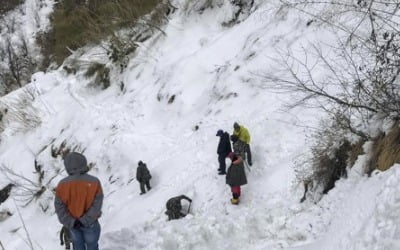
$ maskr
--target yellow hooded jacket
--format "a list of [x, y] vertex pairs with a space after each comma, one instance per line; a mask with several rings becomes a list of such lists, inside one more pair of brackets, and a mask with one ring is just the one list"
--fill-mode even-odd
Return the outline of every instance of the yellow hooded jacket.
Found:
[[240, 140], [246, 143], [247, 144], [251, 143], [250, 142], [250, 135], [248, 131], [248, 129], [241, 125], [240, 124], [240, 129], [238, 131], [234, 130], [233, 133], [233, 134], [238, 136], [239, 140]]

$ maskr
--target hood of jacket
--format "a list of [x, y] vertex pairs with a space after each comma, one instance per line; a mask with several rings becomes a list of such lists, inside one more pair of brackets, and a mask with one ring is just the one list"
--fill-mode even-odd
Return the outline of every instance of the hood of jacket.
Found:
[[65, 168], [68, 174], [71, 175], [83, 174], [87, 172], [89, 169], [87, 165], [87, 161], [84, 155], [81, 154], [76, 152], [71, 152], [73, 153], [69, 153], [65, 156], [64, 161]]

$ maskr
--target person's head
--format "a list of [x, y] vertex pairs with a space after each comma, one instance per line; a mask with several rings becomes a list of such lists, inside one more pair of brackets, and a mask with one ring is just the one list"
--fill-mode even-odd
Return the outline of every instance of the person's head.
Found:
[[145, 164], [141, 161], [141, 160], [138, 162], [138, 166], [141, 166]]
[[231, 135], [230, 138], [233, 143], [234, 143], [238, 140], [238, 136], [236, 135]]
[[84, 155], [81, 154], [77, 152], [72, 152], [67, 154], [64, 158], [64, 162], [65, 168], [68, 174], [71, 175], [81, 174], [86, 173], [89, 169], [87, 165], [87, 161]]
[[216, 136], [222, 136], [223, 134], [223, 130], [219, 129], [216, 134]]
[[240, 126], [236, 121], [233, 126], [235, 131], [239, 131], [240, 130]]

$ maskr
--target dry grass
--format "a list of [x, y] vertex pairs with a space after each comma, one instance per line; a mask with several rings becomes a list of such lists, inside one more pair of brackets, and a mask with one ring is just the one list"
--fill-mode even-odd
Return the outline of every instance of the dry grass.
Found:
[[[56, 8], [51, 18], [52, 26], [51, 30], [40, 35], [37, 40], [40, 46], [45, 59], [42, 66], [45, 68], [52, 62], [56, 62], [59, 66], [71, 52], [89, 43], [97, 43], [103, 39], [113, 35], [120, 29], [135, 26], [139, 19], [156, 9], [157, 5], [161, 3], [161, 0], [117, 0], [113, 1], [105, 0], [91, 0], [86, 3], [83, 1], [76, 1], [64, 0]], [[162, 8], [159, 12], [165, 12]]]
[[368, 174], [370, 174], [373, 170], [378, 169], [384, 171], [388, 169], [395, 163], [400, 163], [400, 131], [399, 122], [397, 122], [392, 128], [390, 132], [386, 135], [383, 133], [376, 138], [372, 148], [372, 153], [369, 164], [368, 169]]

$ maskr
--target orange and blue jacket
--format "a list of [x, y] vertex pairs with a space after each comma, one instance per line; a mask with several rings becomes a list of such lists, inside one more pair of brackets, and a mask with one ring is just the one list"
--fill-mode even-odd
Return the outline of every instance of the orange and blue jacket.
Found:
[[68, 228], [72, 228], [76, 219], [79, 219], [84, 226], [88, 226], [94, 223], [100, 217], [103, 200], [103, 193], [100, 181], [97, 178], [86, 173], [87, 169], [86, 162], [86, 158], [85, 161], [73, 161], [74, 166], [72, 167], [65, 161], [64, 161], [67, 171], [70, 175], [59, 182], [56, 188], [55, 203], [54, 201], [56, 213], [60, 222]]

